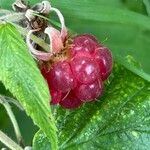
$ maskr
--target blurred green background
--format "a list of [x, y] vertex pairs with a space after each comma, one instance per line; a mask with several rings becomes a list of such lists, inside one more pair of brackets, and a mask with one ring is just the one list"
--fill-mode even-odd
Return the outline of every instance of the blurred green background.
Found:
[[[123, 61], [127, 55], [132, 55], [135, 59], [135, 60], [139, 62], [143, 70], [148, 74], [150, 74], [150, 1], [148, 0], [96, 0], [93, 1], [89, 0], [51, 0], [52, 4], [61, 10], [65, 17], [67, 27], [68, 27], [77, 33], [91, 33], [95, 35], [106, 45], [112, 50], [114, 57], [120, 56]], [[26, 116], [27, 115], [14, 106], [13, 105], [13, 109], [20, 126], [22, 134], [24, 138], [26, 145], [31, 145], [31, 141], [34, 133], [37, 131], [37, 127], [33, 125], [33, 124], [30, 118]], [[14, 139], [15, 139], [13, 129], [8, 118], [6, 113], [2, 106], [0, 106], [0, 128]], [[0, 8], [11, 9], [11, 5], [14, 0], [0, 0]], [[8, 94], [0, 84], [0, 94]], [[35, 3], [41, 1], [35, 0], [30, 0], [29, 3], [31, 5]]]

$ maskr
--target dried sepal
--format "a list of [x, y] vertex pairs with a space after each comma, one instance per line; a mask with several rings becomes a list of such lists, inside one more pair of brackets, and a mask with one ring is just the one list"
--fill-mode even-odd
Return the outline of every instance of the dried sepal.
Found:
[[14, 11], [18, 11], [18, 10], [23, 12], [27, 10], [28, 7], [26, 7], [28, 6], [24, 4], [24, 1], [20, 0], [16, 0], [12, 5], [12, 7]]
[[68, 34], [67, 27], [66, 29], [64, 18], [61, 12], [56, 8], [53, 8], [52, 6], [51, 11], [57, 12], [55, 13], [57, 14], [61, 24], [61, 37], [63, 41], [65, 40]]
[[48, 27], [45, 29], [45, 33], [49, 36], [50, 42], [50, 51], [54, 53], [56, 53], [60, 52], [63, 48], [63, 42], [61, 38], [61, 34], [58, 30], [54, 28], [49, 26], [50, 27]]
[[52, 55], [52, 53], [50, 52], [46, 52], [48, 53], [37, 50], [33, 47], [33, 43], [31, 43], [31, 34], [33, 34], [33, 32], [36, 32], [40, 30], [38, 29], [34, 30], [30, 30], [27, 35], [26, 40], [26, 42], [31, 54], [32, 54], [34, 58], [36, 58], [40, 60], [46, 61], [50, 60], [50, 59]]

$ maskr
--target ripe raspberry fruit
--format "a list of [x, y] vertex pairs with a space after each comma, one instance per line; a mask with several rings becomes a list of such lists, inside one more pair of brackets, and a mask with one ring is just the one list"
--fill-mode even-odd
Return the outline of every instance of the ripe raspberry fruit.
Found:
[[75, 77], [76, 78], [78, 82], [86, 84], [94, 82], [95, 80], [99, 78], [100, 71], [99, 68], [98, 64], [92, 59], [84, 56], [80, 57], [81, 56], [77, 57], [74, 57], [72, 61], [71, 62], [71, 68]]
[[98, 42], [93, 36], [87, 34], [79, 36], [73, 38], [73, 42], [74, 44], [72, 48], [68, 48], [69, 53], [66, 54], [71, 54], [65, 59], [67, 60], [61, 60], [53, 63], [49, 69], [42, 71], [42, 73], [46, 80], [47, 80], [52, 98], [51, 103], [52, 105], [59, 104], [64, 108], [68, 109], [72, 109], [80, 107], [83, 103], [93, 101], [95, 100], [102, 95], [103, 91], [103, 81], [107, 79], [109, 76], [112, 70], [112, 55], [110, 51], [106, 48], [100, 44]]
[[68, 96], [64, 99], [61, 100], [59, 104], [64, 108], [71, 109], [77, 108], [82, 105], [83, 102], [81, 100], [75, 96], [75, 94], [71, 91]]
[[109, 52], [108, 48], [104, 47], [102, 47], [96, 51], [93, 57], [94, 57], [96, 61], [99, 65], [100, 70], [101, 74], [101, 76], [102, 80], [106, 80], [109, 76], [112, 70], [112, 63], [113, 65], [112, 55], [110, 51]]
[[62, 92], [54, 90], [50, 90], [51, 98], [51, 104], [54, 105], [58, 104], [61, 100], [62, 96]]
[[99, 97], [101, 94], [102, 96], [103, 86], [102, 81], [98, 80], [90, 84], [82, 84], [78, 85], [78, 87], [74, 89], [75, 94], [81, 101], [85, 102], [92, 101]]
[[72, 49], [71, 47], [70, 52], [72, 56], [72, 57], [79, 53], [82, 54], [88, 54], [86, 55], [91, 54], [93, 54], [97, 48], [98, 47], [101, 45], [99, 44], [94, 36], [87, 34], [82, 34], [84, 35], [79, 35], [75, 37], [74, 38], [72, 44]]
[[61, 61], [57, 63], [53, 64], [49, 72], [48, 73], [48, 78], [50, 79], [47, 79], [51, 82], [49, 84], [50, 86], [50, 90], [51, 88], [57, 90], [58, 90], [64, 93], [67, 92], [75, 87], [76, 83], [74, 79], [74, 77], [71, 71], [69, 63], [65, 61]]

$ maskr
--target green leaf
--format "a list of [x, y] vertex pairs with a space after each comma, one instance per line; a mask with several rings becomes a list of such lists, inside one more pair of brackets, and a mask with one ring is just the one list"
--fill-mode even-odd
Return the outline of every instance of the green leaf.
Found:
[[0, 8], [10, 9], [11, 8], [11, 4], [16, 0], [0, 0]]
[[132, 56], [128, 55], [128, 56], [124, 58], [117, 56], [116, 55], [115, 60], [121, 64], [129, 70], [138, 75], [149, 82], [150, 82], [150, 75], [144, 72], [142, 68], [141, 69], [141, 64], [140, 64], [136, 61], [135, 60]]
[[143, 1], [144, 0], [122, 0], [126, 7], [131, 10], [133, 11], [147, 15], [146, 9], [144, 4]]
[[147, 13], [150, 17], [150, 1], [148, 0], [143, 0], [143, 2], [145, 5], [147, 12]]
[[[96, 102], [88, 103], [78, 109], [74, 110], [66, 110], [59, 107], [54, 111], [55, 117], [57, 121], [57, 126], [59, 130], [59, 148], [67, 150], [79, 150], [77, 149], [86, 150], [88, 149], [93, 150], [101, 149], [104, 150], [116, 149], [114, 150], [135, 150], [139, 149], [142, 150], [149, 149], [150, 141], [150, 83], [120, 65], [114, 65], [113, 76], [107, 85], [105, 91], [104, 95]], [[50, 145], [46, 137], [45, 137], [41, 131], [36, 134], [33, 145], [36, 150], [43, 150]]]
[[49, 141], [45, 135], [46, 134], [42, 134], [44, 133], [40, 130], [35, 134], [33, 141], [33, 150], [51, 150], [51, 143], [50, 145]]
[[57, 142], [56, 129], [54, 121], [49, 104], [50, 97], [48, 88], [40, 72], [30, 54], [25, 44], [22, 39], [21, 35], [18, 32], [12, 25], [8, 24], [4, 24], [0, 26], [0, 79], [7, 89], [17, 98], [24, 108], [29, 116], [33, 119], [34, 123], [39, 126], [40, 129], [42, 129], [49, 139], [52, 144], [52, 148], [56, 150], [57, 148]]

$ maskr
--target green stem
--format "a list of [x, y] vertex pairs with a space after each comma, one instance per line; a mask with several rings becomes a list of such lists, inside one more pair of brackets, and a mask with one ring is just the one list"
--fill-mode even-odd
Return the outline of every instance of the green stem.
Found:
[[10, 119], [13, 125], [17, 140], [19, 144], [22, 144], [23, 139], [22, 138], [18, 123], [17, 122], [17, 121], [13, 112], [10, 105], [9, 104], [5, 99], [6, 98], [4, 98], [0, 96], [0, 103], [2, 103], [5, 108]]
[[46, 52], [50, 51], [50, 47], [49, 44], [45, 43], [45, 41], [43, 39], [39, 38], [36, 36], [32, 34], [31, 37], [32, 40], [40, 46], [46, 51], [48, 51]]
[[[32, 34], [31, 36], [31, 40], [32, 40], [46, 51], [48, 52], [50, 49], [49, 43], [48, 45], [43, 39], [39, 38], [36, 36]], [[18, 27], [18, 29], [23, 36], [26, 37], [26, 35], [28, 31], [28, 30], [14, 23], [10, 23], [13, 24], [17, 29]]]
[[22, 150], [24, 149], [17, 144], [4, 133], [0, 130], [0, 141], [4, 144], [9, 148], [12, 150]]

